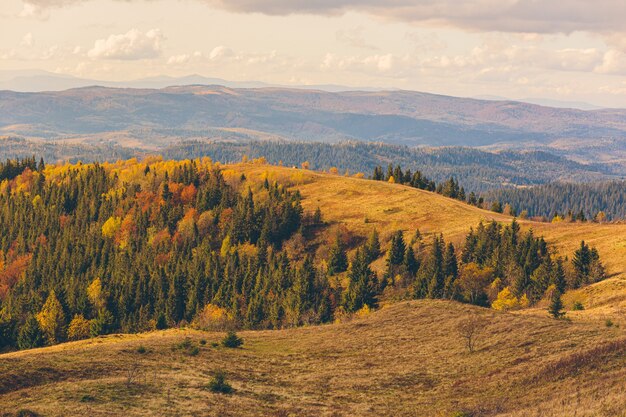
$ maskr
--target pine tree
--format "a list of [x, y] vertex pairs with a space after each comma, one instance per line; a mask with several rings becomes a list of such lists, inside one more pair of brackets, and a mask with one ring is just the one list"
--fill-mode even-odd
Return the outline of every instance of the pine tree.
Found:
[[419, 265], [415, 257], [415, 254], [412, 247], [407, 246], [405, 252], [404, 258], [402, 264], [406, 271], [410, 276], [414, 277], [417, 272]]
[[403, 237], [402, 231], [396, 231], [392, 236], [389, 249], [387, 255], [387, 265], [389, 269], [395, 266], [398, 266], [402, 264], [404, 258], [406, 247]]
[[563, 306], [561, 298], [561, 294], [555, 287], [552, 292], [550, 304], [548, 308], [548, 311], [553, 318], [558, 319], [562, 318], [566, 314], [561, 310], [563, 310]]
[[366, 243], [365, 248], [365, 255], [368, 262], [370, 263], [379, 258], [381, 253], [378, 231], [375, 229], [373, 229]]
[[348, 262], [346, 250], [339, 234], [337, 234], [334, 243], [331, 247], [329, 252], [328, 269], [328, 274], [333, 275], [346, 271], [348, 267]]
[[589, 276], [590, 269], [590, 265], [592, 260], [592, 255], [588, 245], [583, 241], [581, 241], [581, 244], [578, 250], [575, 251], [572, 263], [574, 267], [575, 277], [574, 288], [576, 288], [587, 281]]
[[360, 249], [358, 249], [352, 262], [351, 268], [348, 275], [350, 281], [348, 286], [343, 295], [343, 307], [348, 312], [354, 312], [360, 309], [366, 305], [371, 308], [376, 307], [377, 303], [376, 297], [377, 291], [377, 285], [374, 273], [371, 271], [363, 253]]
[[40, 347], [44, 346], [45, 342], [45, 337], [44, 333], [40, 328], [38, 320], [31, 314], [21, 328], [18, 335], [17, 344], [19, 349], [28, 349]]

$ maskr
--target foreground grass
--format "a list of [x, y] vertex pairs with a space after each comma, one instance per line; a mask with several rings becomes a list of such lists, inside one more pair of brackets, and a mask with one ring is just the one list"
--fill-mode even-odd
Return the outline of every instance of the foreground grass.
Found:
[[[548, 318], [499, 313], [453, 302], [421, 300], [393, 305], [349, 323], [275, 331], [242, 332], [245, 343], [241, 350], [210, 346], [222, 338], [223, 334], [184, 330], [170, 330], [137, 335], [117, 335], [45, 348], [0, 355], [0, 411], [7, 413], [27, 409], [46, 416], [86, 415], [93, 416], [214, 416], [450, 416], [453, 412], [464, 411], [483, 416], [626, 416], [626, 333], [623, 329], [578, 322], [556, 321]], [[458, 323], [470, 314], [478, 314], [487, 321], [474, 353], [468, 353], [455, 330]], [[210, 393], [207, 385], [214, 371], [224, 369], [235, 391], [230, 395]], [[188, 350], [176, 348], [186, 337], [199, 349], [198, 355], [190, 355]], [[129, 382], [129, 370], [137, 368], [136, 378]]]

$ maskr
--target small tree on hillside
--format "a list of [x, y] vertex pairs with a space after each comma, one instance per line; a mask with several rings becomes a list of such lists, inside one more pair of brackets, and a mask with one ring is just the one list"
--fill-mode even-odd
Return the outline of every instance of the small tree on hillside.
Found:
[[561, 298], [561, 293], [555, 288], [553, 288], [550, 300], [551, 300], [548, 309], [548, 311], [553, 318], [558, 319], [565, 317], [565, 312], [563, 312], [563, 304]]
[[469, 317], [462, 320], [457, 326], [457, 331], [460, 336], [465, 340], [465, 346], [471, 354], [475, 349], [477, 341], [480, 335], [486, 324], [486, 320], [483, 318], [475, 314], [474, 314]]

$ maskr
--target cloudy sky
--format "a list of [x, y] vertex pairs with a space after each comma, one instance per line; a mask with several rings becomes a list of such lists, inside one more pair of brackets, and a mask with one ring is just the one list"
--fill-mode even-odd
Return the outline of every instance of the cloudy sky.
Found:
[[251, 80], [290, 85], [313, 84], [337, 84], [358, 87], [400, 88], [462, 96], [494, 95], [515, 98], [540, 97], [570, 101], [584, 101], [607, 106], [626, 107], [626, 2], [621, 0], [197, 0], [2, 0], [0, 11], [0, 70], [38, 69], [94, 79], [118, 81], [162, 75], [179, 76], [195, 74], [232, 80]]

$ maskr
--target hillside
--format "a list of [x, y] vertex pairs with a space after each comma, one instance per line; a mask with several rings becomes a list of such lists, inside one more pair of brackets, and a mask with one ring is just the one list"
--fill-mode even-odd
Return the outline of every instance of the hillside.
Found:
[[[546, 318], [504, 314], [452, 302], [424, 300], [398, 304], [349, 323], [284, 330], [241, 332], [245, 342], [243, 348], [235, 350], [212, 346], [223, 334], [178, 330], [132, 335], [115, 335], [46, 348], [0, 355], [0, 409], [10, 416], [22, 408], [47, 416], [79, 415], [170, 416], [268, 416], [450, 416], [461, 411], [477, 416], [543, 417], [567, 415], [621, 417], [625, 415], [626, 346], [624, 330], [579, 322], [569, 323]], [[471, 313], [479, 314], [485, 324], [474, 353], [468, 354], [454, 328]], [[213, 371], [223, 368], [236, 391], [232, 395], [212, 394], [205, 388]], [[187, 336], [200, 352], [194, 356], [172, 348], [184, 341]], [[138, 369], [137, 379], [128, 384], [128, 371]], [[138, 353], [139, 346], [145, 347], [145, 353]]]
[[[409, 236], [418, 228], [424, 235], [443, 233], [445, 238], [459, 244], [470, 227], [475, 227], [481, 222], [493, 220], [510, 223], [511, 217], [478, 208], [437, 194], [400, 185], [282, 167], [239, 164], [228, 167], [253, 175], [267, 175], [292, 184], [303, 194], [302, 206], [310, 211], [319, 206], [328, 221], [345, 224], [352, 230], [364, 237], [374, 228], [384, 233], [401, 228]], [[520, 224], [527, 229], [532, 229], [536, 235], [542, 235], [564, 255], [572, 254], [582, 239], [598, 248], [610, 278], [585, 289], [577, 290], [569, 299], [570, 303], [579, 298], [589, 307], [602, 308], [614, 313], [626, 307], [626, 271], [624, 261], [626, 257], [626, 223], [548, 223], [519, 220]]]
[[122, 89], [91, 87], [55, 92], [29, 93], [0, 91], [0, 132], [7, 135], [87, 142], [99, 142], [104, 137], [121, 144], [156, 150], [182, 138], [223, 138], [233, 140], [293, 140], [335, 142], [348, 139], [412, 145], [451, 146], [494, 146], [498, 148], [553, 147], [582, 160], [620, 164], [624, 159], [624, 138], [626, 134], [626, 112], [622, 110], [602, 110], [588, 111], [552, 108], [510, 101], [490, 101], [460, 98], [408, 91], [369, 92], [365, 91], [333, 92], [277, 88], [239, 89], [216, 86], [193, 85], [160, 89]]
[[[566, 293], [564, 299], [569, 321], [549, 318], [542, 300], [534, 307], [510, 313], [444, 300], [384, 301], [378, 310], [361, 309], [351, 317], [338, 313], [332, 324], [290, 328], [289, 315], [275, 326], [280, 330], [241, 330], [245, 343], [242, 349], [228, 349], [217, 345], [225, 334], [189, 329], [185, 320], [176, 319], [177, 328], [142, 333], [147, 320], [142, 307], [136, 315], [130, 314], [138, 305], [126, 296], [126, 287], [140, 299], [141, 279], [155, 285], [137, 266], [152, 265], [151, 250], [140, 252], [144, 229], [130, 225], [155, 221], [146, 246], [168, 250], [175, 267], [170, 295], [146, 293], [146, 297], [167, 298], [166, 313], [176, 315], [176, 288], [185, 255], [193, 251], [190, 266], [198, 265], [198, 250], [190, 250], [192, 239], [198, 239], [197, 227], [213, 231], [204, 235], [217, 242], [203, 242], [199, 247], [212, 265], [226, 264], [231, 269], [211, 274], [237, 274], [238, 252], [249, 269], [253, 264], [245, 253], [255, 253], [254, 246], [244, 239], [236, 251], [220, 243], [222, 233], [233, 232], [220, 209], [243, 221], [252, 197], [236, 187], [241, 183], [254, 187], [258, 207], [267, 206], [267, 214], [259, 219], [270, 224], [287, 202], [301, 205], [307, 214], [320, 208], [326, 225], [313, 231], [304, 243], [311, 244], [343, 226], [358, 244], [377, 228], [385, 250], [394, 230], [401, 229], [408, 238], [419, 228], [426, 243], [442, 232], [449, 243], [461, 244], [469, 228], [491, 220], [510, 224], [511, 217], [486, 211], [437, 194], [400, 185], [253, 162], [221, 166], [221, 176], [209, 160], [198, 161], [198, 199], [184, 197], [179, 181], [192, 181], [196, 167], [190, 162], [162, 161], [155, 157], [146, 166], [133, 160], [100, 166], [50, 166], [16, 177], [12, 186], [42, 194], [44, 199], [61, 198], [66, 187], [97, 181], [93, 196], [77, 201], [75, 208], [58, 217], [56, 210], [71, 203], [50, 204], [45, 219], [60, 217], [64, 223], [60, 238], [38, 236], [36, 228], [29, 232], [43, 248], [33, 254], [46, 266], [45, 241], [61, 244], [75, 239], [73, 233], [86, 233], [111, 254], [111, 265], [86, 267], [106, 279], [86, 289], [87, 283], [61, 277], [79, 308], [81, 300], [90, 328], [100, 322], [106, 291], [117, 295], [107, 305], [122, 318], [121, 328], [140, 333], [108, 335], [0, 355], [0, 416], [27, 415], [25, 409], [43, 416], [91, 415], [324, 416], [409, 416], [448, 417], [452, 415], [517, 417], [570, 415], [624, 417], [626, 380], [626, 275], [622, 261], [626, 255], [626, 224], [520, 222], [523, 228], [542, 235], [563, 255], [571, 254], [584, 238], [597, 248], [611, 278]], [[287, 274], [292, 285], [284, 293], [260, 292], [249, 300], [251, 306], [259, 296], [274, 303], [279, 295], [287, 308], [307, 263], [294, 263], [294, 270], [274, 269], [272, 260], [268, 280]], [[103, 219], [116, 207], [116, 216], [123, 216], [123, 208], [139, 207], [133, 199], [140, 198], [145, 208], [138, 211], [136, 221], [130, 214], [93, 225], [83, 212], [105, 190], [112, 202], [104, 206]], [[153, 234], [162, 216], [141, 216], [155, 207], [167, 207], [180, 200], [180, 218], [171, 244], [166, 233]], [[462, 320], [478, 316], [480, 329], [475, 352], [468, 352], [457, 329]], [[215, 371], [224, 370], [235, 391], [232, 395], [212, 394], [206, 387]], [[52, 251], [56, 266], [89, 261], [85, 250], [69, 256], [66, 248], [60, 257]], [[222, 219], [214, 229], [200, 221], [192, 228], [194, 208]], [[202, 203], [213, 189], [229, 196], [211, 210], [203, 211]], [[118, 175], [130, 186], [144, 185], [134, 197], [117, 188]], [[27, 195], [18, 203], [35, 209], [34, 218], [45, 208]], [[227, 279], [208, 283], [221, 285], [212, 302], [230, 291]], [[254, 288], [272, 285], [259, 269]], [[265, 328], [267, 321], [261, 316], [258, 322], [245, 321], [250, 328]], [[137, 263], [126, 263], [128, 247], [137, 252]], [[385, 261], [381, 256], [371, 266], [381, 273]], [[34, 284], [24, 274], [15, 288]], [[584, 303], [584, 311], [571, 311], [574, 300]], [[154, 258], [167, 267], [170, 258], [159, 255]], [[159, 182], [169, 169], [172, 173], [169, 181]], [[133, 232], [138, 244], [132, 245], [128, 234]], [[334, 286], [346, 275], [327, 281]], [[291, 255], [294, 240], [285, 241]], [[41, 311], [53, 312], [48, 306], [51, 295]], [[51, 279], [54, 269], [40, 279]], [[45, 183], [35, 180], [44, 173]], [[168, 269], [157, 270], [164, 277]]]

